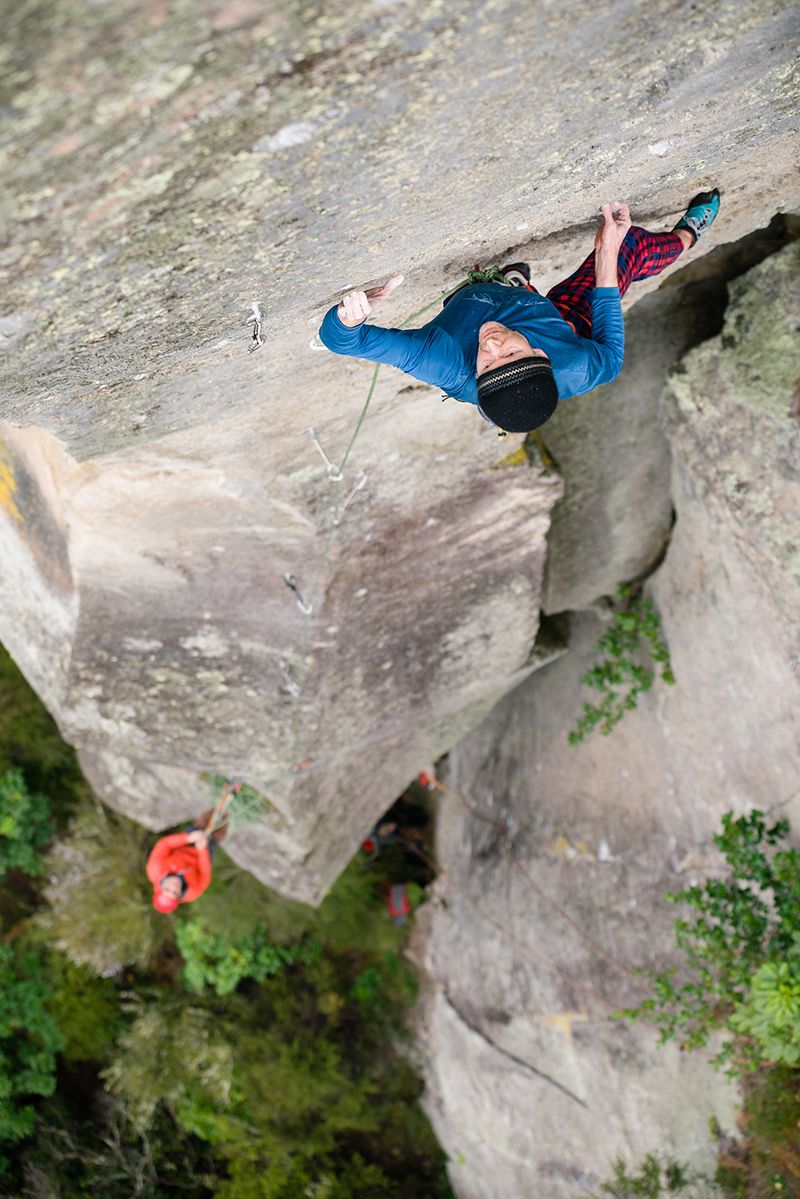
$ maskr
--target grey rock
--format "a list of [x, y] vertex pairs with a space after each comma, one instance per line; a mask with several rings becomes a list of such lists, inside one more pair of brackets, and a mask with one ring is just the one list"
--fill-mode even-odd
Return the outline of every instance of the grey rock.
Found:
[[597, 735], [572, 749], [566, 739], [588, 694], [579, 684], [603, 625], [590, 613], [573, 618], [570, 651], [522, 683], [450, 756], [450, 790], [438, 813], [438, 845], [443, 871], [415, 951], [430, 977], [420, 1008], [420, 1030], [427, 1048], [428, 1112], [451, 1157], [451, 1174], [461, 1199], [530, 1194], [555, 1199], [579, 1194], [576, 1180], [607, 1177], [615, 1155], [632, 1162], [659, 1150], [707, 1171], [714, 1165], [707, 1117], [734, 1133], [737, 1094], [701, 1055], [656, 1049], [654, 1033], [609, 1020], [611, 1011], [634, 1003], [646, 993], [633, 968], [663, 969], [677, 961], [670, 929], [675, 913], [662, 896], [715, 873], [722, 865], [711, 839], [725, 810], [788, 812], [800, 796], [800, 673], [794, 668], [800, 612], [797, 530], [800, 513], [800, 428], [792, 407], [800, 366], [796, 329], [800, 312], [797, 244], [773, 255], [734, 283], [723, 330], [682, 358], [665, 391], [662, 422], [672, 448], [676, 525], [665, 559], [649, 585], [661, 613], [677, 684], [657, 684], [606, 738]]
[[[4, 338], [0, 391], [5, 457], [0, 635], [44, 698], [105, 798], [149, 823], [169, 825], [206, 800], [200, 771], [242, 774], [269, 798], [263, 824], [230, 850], [262, 877], [294, 894], [318, 899], [372, 823], [424, 761], [446, 750], [534, 665], [548, 519], [562, 484], [535, 464], [493, 472], [503, 452], [471, 412], [386, 370], [341, 487], [369, 475], [327, 548], [336, 493], [305, 433], [311, 424], [334, 459], [344, 454], [370, 383], [371, 368], [308, 350], [322, 313], [344, 289], [403, 270], [408, 281], [384, 312], [391, 324], [428, 305], [473, 264], [532, 258], [537, 285], [546, 289], [590, 251], [597, 207], [606, 196], [629, 197], [639, 222], [668, 229], [698, 185], [720, 181], [726, 209], [700, 251], [741, 236], [799, 198], [792, 170], [796, 91], [790, 75], [796, 14], [781, 0], [689, 10], [677, 0], [631, 4], [611, 23], [585, 0], [532, 13], [512, 3], [429, 6], [411, 22], [404, 7], [360, 1], [346, 10], [203, 0], [80, 7], [58, 0], [42, 9], [17, 6], [6, 21], [3, 54], [11, 110], [0, 144], [0, 222], [9, 234], [0, 262]], [[604, 592], [617, 569], [642, 569], [664, 537], [663, 495], [625, 532], [636, 545], [608, 544], [614, 568], [592, 571], [585, 587], [567, 561], [585, 551], [563, 509], [564, 578], [550, 577], [548, 610]], [[638, 471], [643, 487], [664, 475], [663, 446], [651, 445]], [[255, 302], [264, 316], [265, 348], [249, 355], [246, 321]], [[281, 577], [293, 574], [315, 614], [304, 618]], [[682, 345], [679, 329], [658, 370]]]

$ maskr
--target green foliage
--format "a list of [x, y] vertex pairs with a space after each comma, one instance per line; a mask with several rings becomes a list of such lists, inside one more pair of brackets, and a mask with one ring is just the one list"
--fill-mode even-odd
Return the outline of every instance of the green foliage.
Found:
[[723, 832], [713, 838], [729, 868], [730, 875], [666, 897], [673, 902], [684, 904], [694, 913], [691, 919], [679, 918], [674, 925], [676, 941], [693, 976], [689, 982], [675, 983], [675, 971], [649, 974], [655, 995], [619, 1014], [652, 1021], [661, 1029], [660, 1043], [676, 1038], [686, 1048], [705, 1046], [713, 1030], [721, 1029], [730, 1035], [714, 1064], [727, 1062], [730, 1072], [746, 1071], [764, 1060], [788, 1061], [797, 1047], [797, 956], [800, 933], [800, 857], [795, 849], [775, 849], [789, 831], [788, 821], [780, 821], [768, 828], [763, 813], [756, 811], [736, 819], [729, 813], [723, 817]]
[[319, 948], [307, 942], [288, 947], [275, 945], [271, 942], [266, 926], [260, 923], [234, 941], [228, 938], [224, 924], [218, 933], [209, 933], [200, 922], [190, 917], [178, 922], [176, 929], [177, 944], [184, 961], [184, 981], [191, 991], [202, 992], [207, 986], [221, 996], [233, 992], [241, 981], [247, 977], [261, 983], [294, 962], [309, 961]]
[[43, 869], [42, 851], [52, 836], [53, 830], [48, 801], [43, 795], [29, 792], [21, 770], [12, 768], [0, 776], [0, 879], [10, 870], [15, 869], [34, 876], [41, 874]]
[[576, 728], [568, 734], [569, 745], [575, 746], [580, 743], [596, 728], [607, 736], [626, 712], [636, 707], [639, 694], [651, 688], [654, 680], [653, 665], [660, 666], [662, 680], [671, 686], [675, 681], [670, 664], [669, 652], [662, 636], [660, 617], [650, 599], [639, 596], [630, 599], [629, 587], [622, 585], [617, 593], [625, 602], [625, 607], [615, 615], [610, 625], [597, 643], [595, 651], [600, 660], [582, 676], [582, 682], [598, 691], [600, 698], [596, 704], [584, 703]]
[[215, 1199], [306, 1199], [312, 1195], [316, 1199], [397, 1199], [396, 1185], [378, 1167], [365, 1161], [356, 1153], [352, 1158], [320, 1169], [310, 1168], [307, 1162], [285, 1155], [275, 1156], [261, 1166], [239, 1159], [232, 1161], [230, 1167], [230, 1178], [215, 1191]]
[[688, 1191], [694, 1184], [685, 1166], [673, 1160], [669, 1160], [663, 1164], [652, 1154], [647, 1154], [643, 1160], [637, 1174], [630, 1173], [623, 1160], [619, 1157], [613, 1164], [614, 1177], [612, 1181], [603, 1183], [601, 1187], [603, 1192], [617, 1199], [659, 1199], [663, 1196]]
[[110, 980], [97, 978], [83, 967], [76, 965], [62, 953], [52, 952], [45, 957], [44, 972], [50, 994], [46, 1004], [65, 1041], [61, 1056], [68, 1061], [89, 1061], [102, 1064], [107, 1060], [122, 1026], [122, 1015], [116, 989]]
[[[317, 909], [286, 899], [258, 883], [252, 876], [236, 868], [222, 855], [217, 855], [213, 885], [191, 907], [191, 923], [209, 939], [222, 936], [230, 945], [237, 945], [255, 933], [262, 939], [268, 939], [276, 949], [282, 946], [294, 947], [303, 938], [307, 944], [321, 944], [325, 953], [355, 955], [362, 959], [361, 968], [370, 965], [380, 975], [384, 1006], [403, 1006], [413, 1002], [415, 995], [414, 979], [401, 956], [407, 930], [392, 923], [385, 905], [385, 879], [372, 863], [358, 858], [351, 862]], [[423, 889], [412, 883], [407, 886], [412, 907], [417, 907], [424, 897]], [[178, 936], [182, 937], [181, 920], [178, 924]], [[201, 932], [192, 934], [200, 940]]]
[[29, 1135], [35, 1124], [35, 1111], [30, 1101], [33, 1096], [48, 1096], [54, 1091], [56, 1056], [64, 1042], [47, 1007], [48, 996], [38, 959], [32, 954], [21, 952], [13, 945], [0, 942], [0, 1142], [15, 1142]]
[[[178, 1195], [185, 1199], [209, 1199], [217, 1171], [213, 1155], [205, 1144], [181, 1133], [166, 1112], [159, 1112], [153, 1126], [143, 1133], [133, 1127], [122, 1102], [104, 1091], [96, 1092], [89, 1107], [77, 1103], [74, 1108], [57, 1097], [43, 1103], [38, 1127], [19, 1155], [21, 1181], [14, 1193], [15, 1199], [86, 1199], [87, 1195], [103, 1199], [164, 1199], [168, 1195]], [[68, 1078], [67, 1085], [81, 1080]]]
[[57, 946], [77, 965], [84, 965], [98, 975], [110, 976], [126, 965], [148, 968], [169, 934], [169, 923], [152, 908], [152, 890], [144, 871], [152, 837], [139, 826], [103, 808], [98, 802], [90, 802], [80, 809], [64, 839], [57, 841], [47, 858], [46, 869], [50, 881], [45, 893], [51, 909], [41, 914], [38, 920]]
[[753, 1072], [743, 1080], [744, 1104], [740, 1121], [742, 1136], [737, 1142], [721, 1136], [716, 1178], [725, 1195], [735, 1199], [755, 1199], [775, 1195], [797, 1195], [800, 1191], [800, 1070], [778, 1066]]
[[74, 750], [62, 740], [54, 721], [36, 694], [28, 684], [8, 653], [0, 645], [0, 775], [11, 768], [21, 768], [32, 791], [48, 795], [55, 815], [61, 819], [70, 812], [76, 801], [88, 795], [88, 788], [81, 774]]
[[800, 1064], [800, 935], [786, 959], [781, 961], [767, 960], [758, 969], [752, 979], [749, 993], [744, 1001], [729, 1018], [728, 1024], [739, 1035], [753, 1039], [758, 1046], [761, 1057], [766, 1061], [793, 1066]]
[[224, 1028], [216, 1021], [212, 1012], [173, 997], [158, 995], [156, 1002], [146, 1005], [135, 999], [132, 1004], [135, 1015], [132, 1025], [119, 1041], [118, 1054], [103, 1074], [110, 1091], [123, 1099], [134, 1128], [140, 1134], [152, 1126], [159, 1103], [167, 1104], [183, 1127], [209, 1140], [205, 1115], [225, 1109], [230, 1102], [235, 1058]]
[[351, 998], [358, 1004], [368, 1008], [373, 1008], [380, 1002], [382, 986], [382, 976], [375, 966], [368, 966], [357, 975], [350, 992]]
[[[347, 1195], [348, 1170], [355, 1171], [354, 1153], [362, 1154], [364, 1177], [375, 1181], [375, 1195], [382, 1174], [389, 1178], [401, 1167], [403, 1177], [416, 1175], [429, 1181], [444, 1175], [441, 1154], [415, 1101], [420, 1087], [410, 1068], [388, 1046], [383, 1021], [365, 1020], [358, 1004], [352, 1000], [353, 966], [349, 960], [322, 955], [274, 975], [261, 985], [221, 999], [191, 1000], [187, 997], [157, 995], [150, 1007], [140, 1007], [131, 1028], [123, 1035], [114, 1064], [104, 1073], [109, 1086], [125, 1103], [138, 1130], [147, 1130], [163, 1109], [173, 1112], [183, 1131], [206, 1139], [227, 1163], [232, 1180], [217, 1193], [230, 1199], [315, 1194]], [[432, 1183], [426, 1194], [437, 1195]]]

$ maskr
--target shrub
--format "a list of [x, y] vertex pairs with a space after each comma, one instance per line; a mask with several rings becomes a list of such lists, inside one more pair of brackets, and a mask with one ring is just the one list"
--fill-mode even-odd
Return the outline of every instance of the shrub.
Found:
[[[798, 1034], [786, 1024], [797, 1004], [792, 971], [797, 970], [797, 942], [800, 935], [800, 857], [795, 849], [774, 849], [789, 832], [788, 821], [780, 821], [768, 828], [760, 810], [735, 819], [730, 812], [723, 817], [723, 832], [713, 837], [729, 868], [730, 875], [666, 897], [672, 902], [684, 904], [695, 912], [693, 919], [678, 918], [674, 925], [676, 941], [694, 978], [675, 985], [675, 970], [649, 974], [656, 995], [619, 1014], [649, 1020], [661, 1028], [660, 1043], [677, 1038], [685, 1049], [706, 1045], [712, 1031], [721, 1029], [730, 1035], [714, 1063], [728, 1062], [732, 1072], [750, 1069], [765, 1058], [763, 1040], [770, 1030], [790, 1052]], [[790, 965], [790, 974], [769, 968], [783, 964]], [[741, 1036], [747, 1023], [749, 1037]], [[739, 1029], [731, 1022], [735, 1012]], [[751, 990], [758, 979], [757, 994]]]
[[303, 1160], [287, 1154], [279, 1154], [264, 1163], [238, 1159], [231, 1162], [229, 1180], [223, 1182], [215, 1192], [215, 1199], [306, 1199], [313, 1195], [314, 1199], [395, 1199], [398, 1190], [379, 1167], [365, 1162], [358, 1154], [347, 1160], [327, 1163], [316, 1168]]
[[29, 792], [21, 770], [12, 768], [0, 776], [0, 879], [10, 870], [15, 869], [34, 876], [42, 873], [43, 867], [42, 851], [52, 837], [53, 828], [47, 799], [42, 795]]
[[31, 1097], [51, 1095], [55, 1087], [56, 1055], [65, 1042], [47, 1008], [48, 995], [42, 976], [40, 963], [34, 955], [18, 951], [15, 946], [0, 941], [0, 1090], [0, 1142], [15, 1142], [29, 1135], [35, 1124], [35, 1110], [30, 1101]]
[[752, 1072], [743, 1079], [743, 1108], [739, 1120], [742, 1135], [738, 1140], [725, 1136], [715, 1129], [720, 1143], [716, 1178], [725, 1195], [735, 1199], [755, 1199], [775, 1195], [795, 1196], [800, 1192], [800, 1070], [777, 1066]]
[[576, 728], [568, 734], [569, 745], [574, 746], [582, 742], [593, 730], [598, 729], [604, 735], [608, 735], [626, 712], [637, 707], [638, 694], [651, 688], [654, 680], [653, 664], [660, 666], [662, 680], [671, 686], [675, 680], [671, 668], [668, 650], [661, 633], [661, 620], [650, 599], [639, 596], [631, 599], [629, 587], [622, 585], [618, 593], [627, 606], [616, 614], [609, 627], [598, 641], [595, 650], [601, 659], [581, 677], [583, 683], [596, 689], [601, 694], [598, 704], [584, 703]]
[[800, 937], [799, 935], [784, 961], [769, 960], [763, 963], [754, 974], [748, 995], [728, 1019], [729, 1026], [740, 1036], [752, 1038], [758, 1047], [763, 1060], [793, 1066], [800, 1064]]
[[133, 1001], [134, 1022], [118, 1042], [119, 1054], [103, 1074], [111, 1092], [123, 1099], [134, 1128], [141, 1134], [152, 1125], [159, 1103], [166, 1103], [184, 1127], [207, 1139], [208, 1129], [196, 1113], [224, 1109], [230, 1102], [234, 1063], [233, 1052], [223, 1029], [210, 1011], [160, 994], [156, 1002], [146, 1005], [139, 1001]]
[[623, 1160], [619, 1157], [613, 1164], [614, 1177], [612, 1181], [603, 1183], [601, 1188], [604, 1193], [612, 1196], [616, 1199], [659, 1199], [663, 1196], [686, 1192], [693, 1189], [694, 1180], [685, 1166], [671, 1159], [662, 1164], [654, 1154], [647, 1154], [644, 1158], [637, 1174], [630, 1173]]
[[217, 1172], [213, 1154], [205, 1144], [181, 1133], [167, 1113], [159, 1112], [153, 1126], [145, 1132], [134, 1130], [122, 1101], [102, 1090], [93, 1096], [90, 1104], [69, 1105], [57, 1097], [43, 1103], [36, 1131], [18, 1154], [21, 1180], [14, 1192], [15, 1199], [137, 1199], [164, 1199], [168, 1195], [179, 1195], [183, 1199], [209, 1199]]
[[192, 916], [178, 922], [176, 929], [176, 939], [184, 964], [183, 978], [189, 989], [201, 993], [207, 986], [221, 996], [231, 993], [243, 979], [249, 978], [261, 983], [295, 961], [307, 961], [319, 948], [309, 944], [303, 943], [288, 947], [273, 945], [265, 925], [259, 923], [249, 932], [232, 942], [226, 934], [224, 925], [219, 933], [210, 933]]
[[86, 1061], [105, 1063], [121, 1028], [122, 1016], [119, 999], [115, 987], [109, 980], [97, 978], [85, 968], [76, 965], [62, 953], [52, 952], [45, 957], [44, 972], [49, 992], [47, 1006], [65, 1040], [62, 1056], [68, 1061]]
[[152, 838], [143, 828], [107, 810], [95, 800], [82, 807], [70, 826], [67, 836], [56, 843], [47, 858], [46, 868], [50, 881], [45, 894], [51, 908], [37, 917], [58, 948], [78, 965], [86, 966], [99, 976], [111, 976], [126, 965], [148, 967], [170, 934], [168, 922], [152, 908], [152, 891], [144, 870]]

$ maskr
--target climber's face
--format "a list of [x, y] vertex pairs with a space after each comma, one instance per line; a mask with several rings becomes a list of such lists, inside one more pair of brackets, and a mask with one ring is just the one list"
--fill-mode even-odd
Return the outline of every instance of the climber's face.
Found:
[[476, 367], [477, 377], [486, 371], [514, 361], [535, 357], [548, 357], [543, 350], [532, 347], [528, 341], [522, 334], [496, 322], [487, 322], [480, 326]]
[[167, 875], [160, 882], [160, 892], [172, 899], [180, 899], [182, 894], [182, 883], [181, 878], [177, 875]]

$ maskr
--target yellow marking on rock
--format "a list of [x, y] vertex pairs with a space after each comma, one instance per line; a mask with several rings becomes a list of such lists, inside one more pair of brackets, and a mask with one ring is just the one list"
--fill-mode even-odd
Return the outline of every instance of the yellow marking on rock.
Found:
[[492, 465], [491, 469], [497, 469], [530, 465], [530, 461], [523, 442], [516, 450], [506, 455], [502, 458]]
[[597, 860], [585, 840], [573, 843], [563, 834], [555, 839], [550, 848], [550, 852], [555, 856], [567, 859], [572, 861], [576, 860], [591, 861]]
[[21, 522], [21, 515], [15, 502], [16, 480], [12, 460], [4, 446], [0, 445], [0, 508], [5, 509], [17, 522]]
[[547, 1026], [554, 1028], [561, 1032], [564, 1037], [566, 1047], [571, 1050], [574, 1048], [573, 1037], [573, 1022], [584, 1022], [588, 1019], [585, 1012], [574, 1012], [568, 1011], [542, 1017], [541, 1022]]

